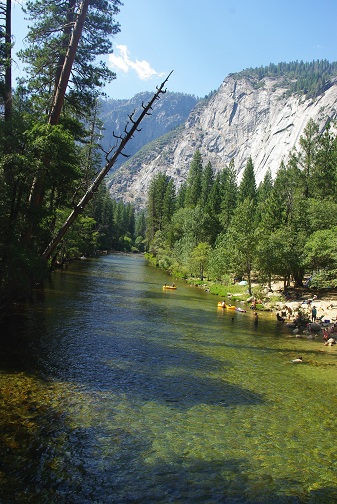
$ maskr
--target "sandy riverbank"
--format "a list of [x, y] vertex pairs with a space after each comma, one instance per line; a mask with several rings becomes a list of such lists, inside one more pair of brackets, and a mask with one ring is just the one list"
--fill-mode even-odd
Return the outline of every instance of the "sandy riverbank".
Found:
[[337, 321], [337, 299], [336, 294], [327, 293], [323, 295], [315, 294], [307, 290], [296, 291], [290, 289], [290, 296], [288, 300], [273, 302], [273, 294], [280, 293], [282, 290], [283, 284], [273, 283], [272, 288], [273, 292], [270, 296], [270, 300], [268, 303], [276, 313], [278, 311], [287, 313], [286, 319], [292, 320], [300, 312], [311, 320], [311, 310], [315, 305], [317, 312], [316, 318], [325, 321], [329, 321], [332, 323]]

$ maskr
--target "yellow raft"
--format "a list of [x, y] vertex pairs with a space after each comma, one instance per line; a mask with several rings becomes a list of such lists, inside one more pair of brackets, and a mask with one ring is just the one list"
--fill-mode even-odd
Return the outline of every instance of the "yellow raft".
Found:
[[163, 289], [177, 290], [176, 289], [178, 288], [174, 285], [166, 285], [166, 283], [163, 287]]
[[224, 304], [224, 306], [222, 302], [218, 302], [218, 305], [216, 305], [220, 308], [231, 310], [235, 310], [236, 308], [236, 306], [232, 305], [228, 305]]

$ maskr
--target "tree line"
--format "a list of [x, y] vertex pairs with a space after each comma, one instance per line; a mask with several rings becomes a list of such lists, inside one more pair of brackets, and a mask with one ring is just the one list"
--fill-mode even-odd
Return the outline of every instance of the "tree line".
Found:
[[283, 77], [286, 82], [288, 90], [286, 93], [287, 95], [296, 94], [306, 95], [308, 97], [315, 97], [322, 93], [331, 86], [331, 80], [337, 76], [337, 62], [330, 62], [326, 60], [314, 60], [311, 62], [296, 61], [290, 62], [283, 62], [276, 64], [271, 63], [268, 65], [255, 68], [249, 68], [236, 74], [239, 77], [244, 75], [261, 80], [266, 77]]
[[285, 289], [292, 279], [297, 286], [301, 286], [307, 273], [313, 274], [311, 281], [314, 287], [337, 287], [337, 139], [329, 123], [322, 134], [314, 121], [310, 119], [296, 149], [292, 151], [287, 164], [282, 162], [274, 180], [269, 170], [257, 188], [253, 160], [249, 159], [244, 169], [241, 181], [237, 183], [237, 174], [233, 160], [222, 170], [215, 173], [209, 161], [204, 167], [201, 153], [197, 150], [194, 155], [186, 182], [177, 188], [170, 177], [161, 173], [154, 178], [149, 189], [147, 208], [147, 249], [150, 257], [157, 265], [183, 277], [193, 276], [221, 282], [233, 277], [244, 277], [248, 282], [250, 292], [253, 273], [260, 281], [270, 284], [274, 276], [283, 277]]
[[[123, 135], [115, 138], [117, 144], [105, 155], [107, 164], [101, 169], [102, 153], [100, 146], [102, 124], [99, 119], [99, 100], [105, 84], [117, 77], [99, 57], [112, 51], [112, 37], [120, 31], [120, 24], [114, 20], [122, 3], [118, 0], [28, 0], [24, 9], [29, 26], [25, 47], [18, 53], [25, 71], [14, 89], [12, 85], [13, 41], [11, 30], [11, 0], [7, 0], [0, 5], [0, 309], [5, 301], [29, 294], [32, 286], [41, 281], [49, 269], [74, 257], [91, 254], [98, 249], [116, 249], [131, 250], [135, 243], [142, 250], [146, 224], [136, 215], [133, 206], [112, 201], [102, 181], [116, 158], [137, 129], [142, 117], [149, 113], [150, 106], [163, 90], [159, 89], [137, 118], [130, 116]], [[62, 234], [57, 242], [53, 242], [58, 233], [76, 212], [76, 220], [66, 234]]]

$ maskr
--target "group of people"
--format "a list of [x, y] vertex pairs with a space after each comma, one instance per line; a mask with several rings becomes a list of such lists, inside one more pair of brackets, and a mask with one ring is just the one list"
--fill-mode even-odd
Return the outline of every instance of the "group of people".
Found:
[[[310, 331], [317, 331], [316, 326], [320, 331], [321, 327], [317, 322], [317, 310], [316, 306], [312, 306], [311, 313], [311, 322], [309, 317], [309, 324], [308, 321], [308, 317], [306, 320], [299, 315], [296, 319], [293, 320], [293, 326], [297, 328], [297, 331], [300, 326], [305, 327]], [[337, 343], [337, 321], [332, 326], [328, 327], [322, 327], [323, 338], [325, 346], [331, 346]], [[289, 310], [290, 307], [285, 306], [286, 311], [276, 313], [276, 317], [279, 322], [286, 322], [286, 315], [288, 314], [289, 319], [292, 312], [291, 309]]]
[[[284, 309], [281, 313], [281, 315], [278, 311], [276, 315], [278, 321], [283, 322], [285, 322], [286, 318], [290, 319], [293, 314], [293, 310], [290, 306], [284, 305]], [[311, 310], [311, 322], [316, 322], [317, 316], [317, 310], [316, 306], [313, 306]], [[296, 318], [294, 321], [295, 322]]]

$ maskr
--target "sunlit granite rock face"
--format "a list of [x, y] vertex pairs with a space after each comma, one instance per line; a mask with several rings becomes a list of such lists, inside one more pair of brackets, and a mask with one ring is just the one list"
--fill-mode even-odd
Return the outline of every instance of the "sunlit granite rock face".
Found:
[[266, 78], [260, 81], [245, 77], [230, 75], [224, 81], [217, 92], [208, 99], [197, 104], [182, 127], [173, 132], [165, 141], [148, 145], [145, 153], [138, 153], [118, 170], [112, 179], [110, 190], [113, 197], [134, 203], [140, 207], [144, 206], [148, 187], [154, 175], [160, 171], [173, 177], [178, 187], [186, 179], [192, 157], [198, 148], [201, 153], [205, 165], [209, 160], [216, 171], [222, 169], [233, 159], [239, 180], [250, 156], [253, 161], [257, 184], [262, 181], [268, 168], [274, 177], [282, 161], [287, 162], [290, 151], [297, 146], [308, 122], [312, 118], [323, 131], [328, 119], [337, 120], [337, 80], [332, 81], [324, 93], [315, 98], [307, 98], [302, 95], [289, 95], [284, 79]]

